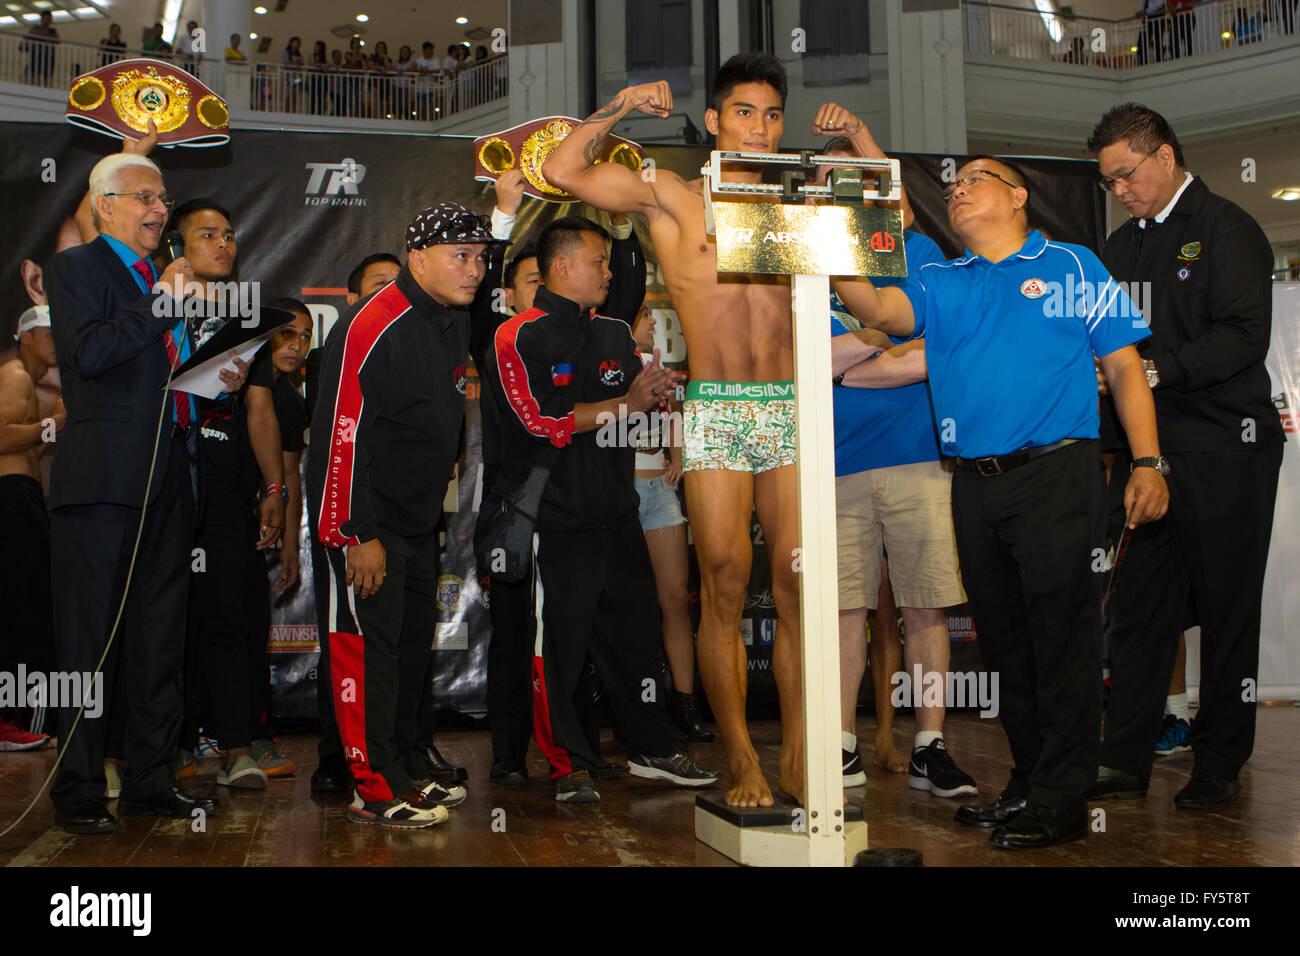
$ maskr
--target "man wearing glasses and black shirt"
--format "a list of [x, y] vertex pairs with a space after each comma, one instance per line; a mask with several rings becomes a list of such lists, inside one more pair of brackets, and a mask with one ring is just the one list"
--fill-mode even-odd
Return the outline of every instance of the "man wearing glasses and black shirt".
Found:
[[[1181, 146], [1165, 118], [1132, 102], [1114, 108], [1101, 118], [1087, 146], [1098, 154], [1102, 184], [1133, 217], [1109, 237], [1102, 255], [1105, 265], [1116, 278], [1150, 284], [1145, 313], [1153, 335], [1139, 347], [1154, 400], [1162, 444], [1172, 466], [1169, 515], [1134, 534], [1114, 595], [1111, 644], [1111, 688], [1098, 778], [1091, 797], [1133, 799], [1145, 796], [1185, 611], [1190, 605], [1201, 628], [1200, 704], [1188, 738], [1195, 756], [1191, 781], [1173, 798], [1178, 809], [1198, 809], [1227, 803], [1239, 794], [1238, 772], [1253, 750], [1262, 594], [1284, 438], [1264, 363], [1270, 343], [1272, 251], [1263, 230], [1242, 208], [1210, 192], [1204, 182], [1185, 170]], [[1126, 476], [1133, 456], [1121, 450], [1112, 473]]]

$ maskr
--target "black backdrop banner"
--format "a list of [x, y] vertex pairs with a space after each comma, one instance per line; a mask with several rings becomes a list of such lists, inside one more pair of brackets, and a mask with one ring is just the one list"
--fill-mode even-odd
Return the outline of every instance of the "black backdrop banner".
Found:
[[[238, 238], [237, 279], [260, 282], [262, 302], [285, 294], [305, 300], [315, 316], [317, 345], [344, 310], [347, 274], [363, 256], [384, 250], [401, 257], [406, 224], [415, 213], [436, 201], [456, 201], [487, 214], [493, 205], [492, 186], [473, 181], [470, 137], [261, 131], [236, 131], [227, 146], [200, 150], [154, 150], [169, 193], [180, 201], [207, 196], [230, 211]], [[6, 197], [8, 232], [0, 258], [0, 333], [8, 342], [20, 313], [32, 303], [22, 277], [24, 259], [41, 266], [53, 254], [86, 188], [89, 170], [105, 153], [105, 140], [67, 125], [0, 123], [0, 185]], [[431, 641], [435, 649], [435, 697], [441, 710], [476, 716], [486, 712], [486, 652], [489, 636], [487, 579], [475, 569], [471, 534], [480, 498], [479, 383], [472, 373], [467, 390], [466, 432], [455, 479], [448, 491], [444, 545], [437, 595], [439, 622]], [[1017, 159], [1029, 186], [1031, 223], [1055, 239], [1099, 249], [1104, 237], [1104, 203], [1094, 163], [1074, 160]], [[312, 609], [310, 554], [301, 528], [302, 584], [275, 600], [271, 637], [276, 717], [286, 719], [315, 717], [316, 626]], [[774, 714], [775, 687], [770, 668], [776, 621], [765, 549], [757, 521], [752, 522], [755, 554], [741, 632], [750, 656], [750, 711], [753, 716]], [[962, 163], [962, 157], [901, 154], [903, 180], [916, 216], [916, 228], [937, 241], [947, 256], [963, 251], [949, 227], [940, 193]], [[656, 310], [658, 343], [667, 363], [686, 367], [685, 344], [642, 221], [636, 224], [648, 262], [647, 303]], [[693, 179], [709, 156], [707, 147], [649, 145], [644, 154], [655, 166]], [[582, 213], [607, 224], [609, 217], [588, 207], [525, 200], [515, 227], [516, 242], [552, 218]], [[968, 610], [949, 609], [953, 670], [979, 668]], [[691, 619], [698, 621], [698, 571], [692, 558], [690, 583]]]

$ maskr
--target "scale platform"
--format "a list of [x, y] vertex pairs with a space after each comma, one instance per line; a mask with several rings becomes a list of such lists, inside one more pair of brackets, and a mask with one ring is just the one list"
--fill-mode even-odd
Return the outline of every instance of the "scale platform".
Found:
[[[813, 827], [822, 828], [821, 822], [808, 818], [805, 810], [790, 803], [777, 803], [770, 807], [728, 807], [722, 794], [700, 794], [695, 798], [695, 836], [707, 845], [743, 865], [758, 866], [821, 865], [851, 865], [858, 854], [867, 849], [867, 827], [860, 807], [850, 804], [844, 805], [842, 822], [838, 819], [831, 825], [843, 827], [838, 833], [843, 839], [843, 860], [818, 860], [809, 858], [813, 844], [823, 842], [810, 839]], [[831, 850], [839, 841], [828, 841]]]

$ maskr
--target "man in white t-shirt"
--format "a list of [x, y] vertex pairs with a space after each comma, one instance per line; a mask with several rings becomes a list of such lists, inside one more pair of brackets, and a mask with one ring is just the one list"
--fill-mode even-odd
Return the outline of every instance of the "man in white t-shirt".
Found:
[[433, 118], [431, 102], [436, 85], [435, 77], [441, 67], [441, 61], [436, 57], [433, 42], [425, 41], [422, 45], [420, 57], [412, 57], [406, 68], [419, 73], [416, 83], [416, 107], [419, 119], [428, 120]]

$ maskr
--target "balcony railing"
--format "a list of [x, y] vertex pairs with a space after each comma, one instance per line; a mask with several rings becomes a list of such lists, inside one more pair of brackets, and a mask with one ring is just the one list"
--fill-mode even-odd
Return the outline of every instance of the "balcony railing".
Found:
[[250, 109], [277, 112], [370, 119], [401, 119], [424, 122], [436, 121], [508, 95], [508, 63], [504, 55], [465, 68], [453, 74], [404, 71], [382, 72], [259, 64], [253, 65]]
[[226, 99], [231, 109], [377, 120], [437, 121], [508, 95], [508, 62], [505, 55], [478, 62], [454, 73], [376, 72], [249, 62], [225, 63], [218, 60], [157, 54], [139, 50], [108, 49], [63, 41], [53, 42], [21, 34], [0, 33], [0, 81], [67, 91], [75, 77], [120, 59], [144, 57], [172, 62], [203, 80]]
[[1211, 53], [1297, 33], [1300, 28], [1300, 0], [1215, 0], [1196, 4], [1176, 12], [1166, 12], [1158, 16], [1112, 20], [1041, 13], [1036, 10], [963, 0], [965, 48], [968, 53], [1079, 64], [1110, 69], [1126, 69]]
[[104, 48], [59, 40], [53, 41], [23, 34], [0, 33], [0, 81], [68, 90], [75, 77], [121, 59], [143, 57], [169, 61], [210, 82], [203, 74], [211, 74], [217, 62], [148, 52], [137, 49]]

